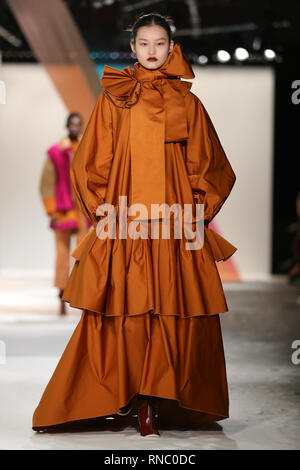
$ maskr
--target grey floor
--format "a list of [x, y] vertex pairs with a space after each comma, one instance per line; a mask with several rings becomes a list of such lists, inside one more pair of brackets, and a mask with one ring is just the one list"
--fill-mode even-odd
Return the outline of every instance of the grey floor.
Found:
[[[66, 345], [80, 318], [81, 311], [69, 308], [67, 317], [58, 317], [56, 291], [47, 280], [35, 282], [0, 278], [0, 449], [175, 449], [179, 450], [200, 449], [300, 449], [300, 363], [300, 316], [300, 288], [286, 283], [285, 279], [275, 277], [271, 282], [223, 283], [229, 310], [220, 316], [222, 326], [230, 401], [230, 418], [201, 430], [162, 429], [160, 438], [142, 438], [132, 426], [119, 431], [93, 430], [50, 434], [34, 432], [31, 428], [32, 415]], [[298, 356], [293, 347], [293, 342], [298, 340]]]

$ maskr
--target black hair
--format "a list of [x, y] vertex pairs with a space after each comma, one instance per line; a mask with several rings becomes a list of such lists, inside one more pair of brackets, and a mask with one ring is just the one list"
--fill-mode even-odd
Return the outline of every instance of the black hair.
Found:
[[173, 33], [171, 27], [174, 26], [174, 20], [169, 16], [163, 15], [157, 12], [151, 12], [153, 13], [141, 14], [136, 15], [134, 21], [125, 31], [129, 31], [131, 33], [130, 40], [135, 43], [138, 29], [139, 27], [151, 25], [157, 25], [163, 27], [166, 31], [168, 35], [169, 43], [172, 39], [172, 35]]
[[79, 113], [75, 112], [73, 112], [69, 114], [66, 121], [66, 127], [68, 128], [70, 124], [70, 122], [73, 117], [79, 117], [82, 123], [82, 117]]

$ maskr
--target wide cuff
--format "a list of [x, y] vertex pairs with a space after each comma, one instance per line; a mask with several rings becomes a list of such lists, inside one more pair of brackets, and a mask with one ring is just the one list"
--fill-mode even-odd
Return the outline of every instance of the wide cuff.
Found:
[[237, 250], [237, 248], [216, 232], [205, 226], [206, 229], [205, 234], [209, 243], [215, 261], [225, 261], [234, 254]]

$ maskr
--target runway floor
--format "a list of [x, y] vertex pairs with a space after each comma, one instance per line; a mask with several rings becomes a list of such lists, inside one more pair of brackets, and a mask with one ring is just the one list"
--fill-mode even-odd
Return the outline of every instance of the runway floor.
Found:
[[300, 288], [286, 283], [285, 279], [277, 278], [269, 282], [223, 283], [230, 311], [220, 315], [226, 361], [230, 403], [230, 418], [202, 429], [162, 429], [160, 438], [142, 438], [134, 427], [118, 430], [84, 429], [71, 432], [47, 433], [37, 433], [31, 429], [32, 415], [65, 347], [81, 316], [81, 310], [68, 308], [68, 313], [64, 318], [58, 315], [57, 289], [52, 288], [49, 280], [22, 280], [1, 278], [0, 286], [0, 449], [104, 449], [108, 450], [129, 449], [170, 449], [179, 450], [202, 449], [234, 449], [238, 450], [255, 449], [300, 449], [300, 366], [292, 357], [294, 350], [292, 344], [296, 339], [300, 350]]

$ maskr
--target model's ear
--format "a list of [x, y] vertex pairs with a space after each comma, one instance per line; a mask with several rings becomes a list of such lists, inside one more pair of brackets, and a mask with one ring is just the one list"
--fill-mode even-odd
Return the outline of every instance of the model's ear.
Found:
[[174, 40], [172, 40], [170, 41], [169, 54], [171, 52], [174, 46]]
[[135, 46], [133, 42], [131, 40], [130, 42], [130, 46], [133, 53], [136, 53]]

